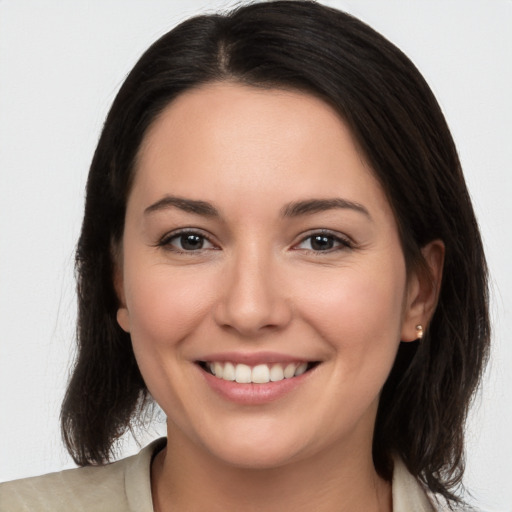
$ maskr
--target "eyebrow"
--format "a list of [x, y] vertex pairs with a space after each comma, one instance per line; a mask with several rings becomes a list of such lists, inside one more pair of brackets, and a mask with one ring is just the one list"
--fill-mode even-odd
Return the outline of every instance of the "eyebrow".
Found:
[[215, 207], [212, 204], [205, 201], [188, 199], [174, 196], [166, 196], [148, 207], [144, 210], [144, 214], [150, 214], [159, 211], [166, 210], [172, 208], [177, 208], [183, 211], [209, 217], [220, 217], [219, 213]]
[[368, 210], [364, 206], [359, 203], [340, 198], [330, 198], [328, 199], [313, 199], [288, 203], [281, 211], [282, 217], [295, 217], [304, 215], [317, 213], [334, 209], [349, 209], [363, 214], [371, 220], [372, 218]]
[[[364, 206], [359, 203], [340, 198], [330, 198], [328, 199], [312, 199], [292, 202], [284, 206], [281, 210], [281, 216], [287, 218], [317, 213], [334, 209], [349, 209], [363, 214], [371, 220], [371, 216], [368, 210]], [[144, 215], [173, 208], [177, 208], [186, 212], [219, 219], [220, 215], [217, 209], [210, 203], [205, 201], [188, 199], [175, 196], [166, 196], [144, 210]]]

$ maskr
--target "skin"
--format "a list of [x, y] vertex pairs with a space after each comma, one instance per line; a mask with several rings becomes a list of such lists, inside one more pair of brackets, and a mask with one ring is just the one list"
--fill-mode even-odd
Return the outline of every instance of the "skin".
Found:
[[[131, 336], [138, 364], [151, 394], [168, 416], [168, 447], [155, 458], [151, 474], [155, 510], [220, 511], [242, 510], [391, 511], [391, 485], [379, 478], [372, 463], [371, 446], [379, 394], [393, 364], [399, 342], [417, 339], [416, 324], [426, 325], [435, 305], [442, 267], [443, 244], [435, 241], [423, 250], [434, 279], [407, 272], [394, 215], [382, 189], [360, 154], [346, 125], [329, 105], [312, 96], [283, 90], [264, 90], [231, 83], [213, 83], [185, 93], [168, 106], [151, 127], [140, 149], [135, 179], [127, 204], [125, 229], [115, 282], [121, 304], [117, 321]], [[301, 384], [277, 400], [257, 405], [236, 404], [219, 395], [207, 383], [197, 361], [225, 351], [247, 354], [270, 351], [321, 364], [303, 376]], [[282, 215], [290, 204], [314, 199], [343, 199], [351, 205], [292, 215]], [[210, 203], [217, 211], [217, 216], [191, 212], [161, 200], [170, 196]], [[176, 230], [187, 228], [201, 237], [202, 248], [185, 250]], [[327, 251], [312, 245], [311, 236], [323, 230]]]

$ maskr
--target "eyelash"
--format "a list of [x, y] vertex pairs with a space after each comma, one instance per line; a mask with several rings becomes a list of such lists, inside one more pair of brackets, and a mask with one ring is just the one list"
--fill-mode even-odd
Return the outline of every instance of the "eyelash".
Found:
[[[192, 229], [183, 229], [176, 232], [169, 233], [160, 239], [156, 246], [165, 248], [167, 250], [180, 254], [196, 254], [205, 250], [217, 250], [218, 248], [203, 232]], [[318, 255], [331, 253], [339, 251], [354, 248], [353, 242], [347, 238], [331, 232], [327, 230], [319, 230], [302, 237], [300, 241], [291, 248], [294, 250], [302, 250], [298, 247], [309, 240], [311, 241], [315, 237], [327, 239], [334, 244], [339, 244], [324, 250], [303, 248], [303, 250], [309, 253]], [[201, 247], [196, 250], [192, 249], [190, 250], [180, 249], [173, 246], [172, 241], [187, 235], [190, 236], [196, 236], [202, 240], [202, 246], [206, 242], [213, 246], [212, 248], [205, 248]]]
[[299, 243], [294, 245], [294, 248], [299, 246], [309, 240], [311, 240], [316, 237], [328, 239], [338, 246], [333, 247], [325, 250], [303, 249], [309, 253], [317, 255], [326, 254], [348, 249], [352, 249], [354, 245], [352, 241], [346, 237], [334, 233], [328, 230], [319, 230], [311, 232], [306, 236], [302, 237]]
[[204, 250], [210, 250], [210, 248], [205, 249], [201, 248], [197, 250], [185, 250], [173, 247], [171, 242], [174, 240], [178, 240], [181, 237], [188, 235], [188, 236], [192, 235], [202, 239], [204, 245], [205, 241], [210, 244], [215, 248], [216, 248], [215, 244], [203, 232], [188, 228], [186, 228], [181, 230], [170, 233], [161, 238], [159, 242], [156, 245], [170, 251], [180, 254], [192, 254], [200, 252]]

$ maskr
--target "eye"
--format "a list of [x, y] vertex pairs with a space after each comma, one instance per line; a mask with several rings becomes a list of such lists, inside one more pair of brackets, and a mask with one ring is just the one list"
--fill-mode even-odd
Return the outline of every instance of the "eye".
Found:
[[195, 252], [207, 249], [215, 249], [215, 247], [204, 235], [191, 231], [182, 231], [182, 232], [164, 237], [158, 245], [168, 248], [177, 252]]
[[347, 240], [341, 237], [328, 233], [315, 233], [304, 238], [296, 247], [298, 249], [317, 252], [328, 252], [351, 247], [351, 243]]

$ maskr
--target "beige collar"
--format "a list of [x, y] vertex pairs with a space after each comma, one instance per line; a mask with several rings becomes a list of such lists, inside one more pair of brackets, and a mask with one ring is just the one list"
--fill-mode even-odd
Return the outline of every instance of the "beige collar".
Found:
[[[152, 505], [150, 475], [151, 461], [155, 454], [165, 446], [167, 440], [163, 438], [155, 441], [149, 445], [136, 456], [129, 459], [131, 463], [127, 465], [125, 476], [125, 490], [131, 512], [152, 512]], [[393, 512], [435, 512], [436, 508], [432, 504], [421, 485], [409, 472], [402, 461], [397, 458], [394, 462], [394, 468], [392, 486]]]
[[394, 468], [392, 486], [393, 512], [434, 512], [436, 510], [426, 494], [420, 483], [411, 475], [401, 460], [397, 458], [394, 462]]

